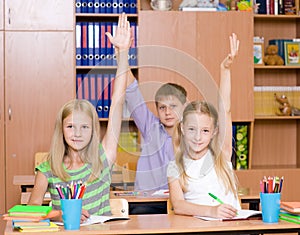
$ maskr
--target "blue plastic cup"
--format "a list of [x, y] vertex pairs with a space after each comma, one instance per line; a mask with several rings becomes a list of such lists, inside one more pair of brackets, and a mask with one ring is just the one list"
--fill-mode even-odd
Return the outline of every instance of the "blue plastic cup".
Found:
[[280, 204], [281, 194], [279, 193], [260, 193], [260, 198], [262, 214], [262, 219], [264, 223], [278, 223], [279, 217], [280, 208]]
[[62, 219], [63, 219], [64, 227], [65, 230], [79, 230], [80, 228], [80, 223], [82, 208], [82, 199], [61, 199]]

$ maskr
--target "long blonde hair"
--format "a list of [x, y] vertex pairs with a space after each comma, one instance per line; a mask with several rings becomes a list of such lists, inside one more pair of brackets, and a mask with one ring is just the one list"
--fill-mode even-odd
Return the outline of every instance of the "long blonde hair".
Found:
[[[230, 190], [237, 197], [237, 179], [233, 170], [229, 166], [225, 159], [224, 154], [222, 151], [221, 146], [218, 139], [218, 133], [212, 139], [209, 145], [209, 148], [212, 153], [215, 166], [216, 173], [218, 178], [224, 185], [227, 194]], [[183, 190], [186, 191], [187, 187], [187, 180], [188, 176], [184, 168], [184, 163], [183, 158], [186, 148], [183, 139], [183, 135], [181, 131], [181, 123], [178, 123], [176, 128], [175, 135], [173, 138], [173, 142], [175, 154], [175, 160], [180, 172], [182, 172], [180, 180]], [[214, 129], [217, 130], [218, 128], [218, 113], [214, 107], [214, 106], [204, 101], [193, 101], [187, 105], [183, 112], [182, 123], [185, 123], [187, 115], [193, 113], [205, 114], [212, 118], [213, 120]]]
[[100, 126], [97, 114], [93, 105], [89, 101], [85, 100], [79, 100], [75, 99], [68, 102], [62, 107], [58, 113], [56, 120], [55, 127], [50, 150], [48, 158], [51, 168], [53, 174], [60, 178], [61, 180], [66, 181], [70, 178], [69, 174], [65, 171], [63, 165], [64, 159], [68, 154], [69, 148], [64, 138], [63, 133], [63, 120], [75, 111], [80, 111], [85, 113], [91, 118], [92, 122], [92, 135], [91, 139], [89, 143], [80, 153], [81, 160], [85, 163], [89, 163], [91, 166], [91, 175], [88, 181], [92, 181], [100, 175], [103, 165], [100, 159], [99, 153], [100, 135]]

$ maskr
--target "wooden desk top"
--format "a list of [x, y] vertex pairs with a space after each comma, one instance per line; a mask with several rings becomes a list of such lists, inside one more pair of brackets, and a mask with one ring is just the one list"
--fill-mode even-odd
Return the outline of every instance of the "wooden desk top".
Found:
[[[130, 220], [123, 220], [107, 222], [103, 224], [97, 224], [81, 227], [79, 231], [65, 232], [62, 226], [60, 232], [53, 232], [50, 234], [63, 235], [70, 234], [74, 235], [111, 234], [166, 234], [205, 233], [210, 232], [214, 234], [222, 233], [235, 234], [251, 232], [266, 233], [291, 233], [300, 232], [300, 225], [283, 221], [281, 221], [277, 224], [265, 224], [260, 220], [241, 220], [221, 222], [222, 221], [203, 221], [203, 220], [188, 216], [170, 215], [163, 215], [134, 215], [130, 216]], [[5, 231], [5, 235], [11, 235], [20, 234], [18, 231], [12, 231], [11, 222], [8, 222]], [[41, 231], [40, 235], [49, 235], [49, 232], [42, 233]], [[27, 233], [27, 235], [36, 235], [36, 233]]]
[[[144, 192], [140, 193], [137, 195], [126, 195], [126, 191], [111, 191], [110, 194], [110, 198], [125, 198], [129, 203], [132, 202], [163, 202], [168, 200], [169, 196], [169, 194], [164, 195], [157, 195], [159, 196], [151, 195], [155, 192]], [[122, 195], [122, 193], [125, 193], [125, 195]], [[118, 194], [121, 194], [119, 197]], [[131, 192], [133, 191], [128, 191]]]
[[15, 175], [13, 179], [13, 184], [16, 185], [21, 185], [19, 186], [26, 185], [34, 185], [35, 177], [35, 175]]

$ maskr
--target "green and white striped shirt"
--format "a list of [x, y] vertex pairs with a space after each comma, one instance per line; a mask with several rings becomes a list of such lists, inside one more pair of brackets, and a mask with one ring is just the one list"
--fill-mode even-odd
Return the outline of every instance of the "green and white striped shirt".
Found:
[[[103, 164], [103, 169], [100, 175], [100, 177], [86, 185], [86, 189], [82, 201], [83, 209], [87, 210], [89, 214], [100, 215], [111, 215], [111, 211], [110, 207], [109, 198], [110, 187], [111, 181], [111, 177], [109, 165], [101, 144], [100, 145], [100, 157]], [[43, 173], [46, 177], [48, 181], [48, 190], [51, 194], [52, 204], [53, 209], [60, 210], [60, 198], [56, 188], [57, 184], [63, 187], [66, 187], [72, 183], [76, 183], [80, 182], [85, 183], [89, 179], [91, 172], [91, 164], [85, 164], [81, 168], [74, 170], [67, 170], [64, 165], [65, 171], [70, 175], [70, 179], [68, 182], [64, 182], [59, 178], [52, 174], [50, 165], [47, 160], [39, 165], [36, 169]]]

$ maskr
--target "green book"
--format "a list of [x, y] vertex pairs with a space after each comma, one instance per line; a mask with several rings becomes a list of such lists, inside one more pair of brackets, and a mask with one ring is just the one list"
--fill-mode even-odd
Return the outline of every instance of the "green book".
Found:
[[298, 220], [300, 223], [300, 216], [298, 215], [291, 214], [287, 213], [280, 213], [281, 218], [282, 217], [291, 218], [295, 220]]
[[16, 205], [14, 206], [8, 210], [9, 217], [10, 216], [46, 216], [52, 209], [52, 207], [50, 206], [31, 205], [30, 205]]
[[288, 217], [285, 217], [280, 215], [280, 217], [279, 215], [280, 220], [284, 220], [285, 221], [294, 223], [299, 224], [300, 224], [300, 220]]

